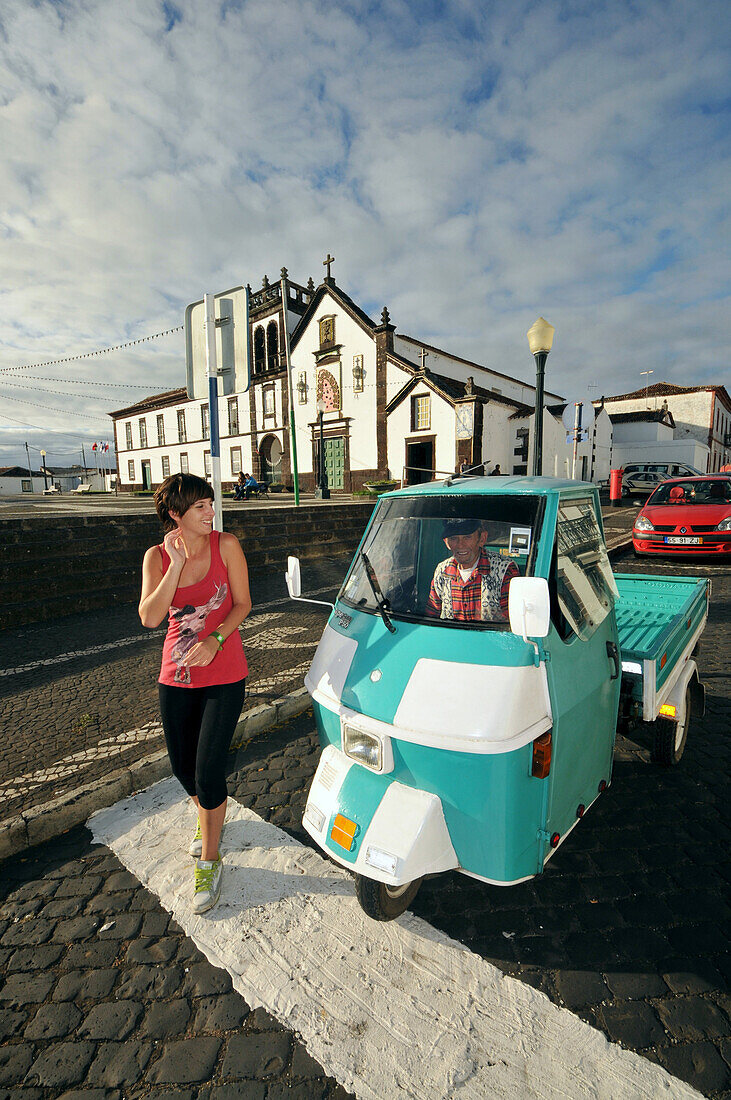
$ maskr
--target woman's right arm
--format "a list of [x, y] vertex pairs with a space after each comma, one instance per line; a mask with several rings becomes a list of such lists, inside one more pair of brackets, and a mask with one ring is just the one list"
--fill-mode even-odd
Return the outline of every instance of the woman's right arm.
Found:
[[138, 609], [142, 625], [149, 628], [155, 628], [164, 620], [172, 603], [185, 560], [184, 554], [177, 560], [172, 556], [167, 570], [163, 573], [162, 556], [157, 546], [147, 549], [143, 562], [143, 574], [141, 598]]

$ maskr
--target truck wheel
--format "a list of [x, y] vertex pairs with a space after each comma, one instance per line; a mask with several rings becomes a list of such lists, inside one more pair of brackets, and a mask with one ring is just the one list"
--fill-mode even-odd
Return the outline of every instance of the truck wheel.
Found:
[[356, 896], [361, 907], [368, 916], [377, 921], [391, 921], [405, 912], [415, 897], [422, 882], [421, 878], [400, 886], [390, 886], [361, 875], [355, 874]]
[[677, 721], [664, 718], [657, 718], [654, 724], [653, 734], [652, 761], [667, 767], [678, 763], [684, 751], [692, 711], [690, 686], [687, 686], [681, 713]]

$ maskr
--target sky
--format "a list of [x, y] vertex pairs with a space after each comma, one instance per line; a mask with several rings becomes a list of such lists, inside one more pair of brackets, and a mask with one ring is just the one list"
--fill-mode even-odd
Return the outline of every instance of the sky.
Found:
[[728, 384], [729, 52], [731, 8], [726, 0], [211, 0], [2, 0], [0, 27], [0, 466], [26, 462], [26, 441], [35, 469], [45, 448], [49, 466], [79, 461], [81, 444], [113, 439], [108, 412], [186, 382], [182, 331], [105, 355], [46, 365], [181, 327], [187, 303], [232, 286], [277, 278], [284, 264], [295, 282], [321, 281], [329, 251], [337, 284], [376, 320], [385, 304], [398, 331], [530, 382], [535, 372], [525, 333], [540, 314], [557, 328], [545, 375], [547, 388], [570, 399], [622, 393], [661, 380], [687, 385]]

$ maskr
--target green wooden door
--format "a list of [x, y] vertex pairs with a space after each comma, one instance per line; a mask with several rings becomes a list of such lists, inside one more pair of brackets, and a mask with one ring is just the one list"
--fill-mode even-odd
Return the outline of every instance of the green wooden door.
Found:
[[345, 481], [345, 445], [343, 437], [324, 439], [325, 467], [328, 487], [332, 490], [343, 490]]

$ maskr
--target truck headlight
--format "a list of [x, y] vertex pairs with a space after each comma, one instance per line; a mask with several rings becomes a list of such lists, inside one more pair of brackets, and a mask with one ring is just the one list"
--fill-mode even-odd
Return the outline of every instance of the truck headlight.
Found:
[[380, 739], [370, 734], [361, 731], [344, 723], [342, 735], [343, 750], [346, 755], [355, 761], [375, 771], [383, 771], [383, 748]]
[[652, 523], [644, 516], [641, 514], [635, 519], [634, 526], [635, 530], [642, 531], [650, 531], [654, 530]]
[[722, 531], [731, 531], [731, 516], [730, 516], [718, 523], [717, 530]]

